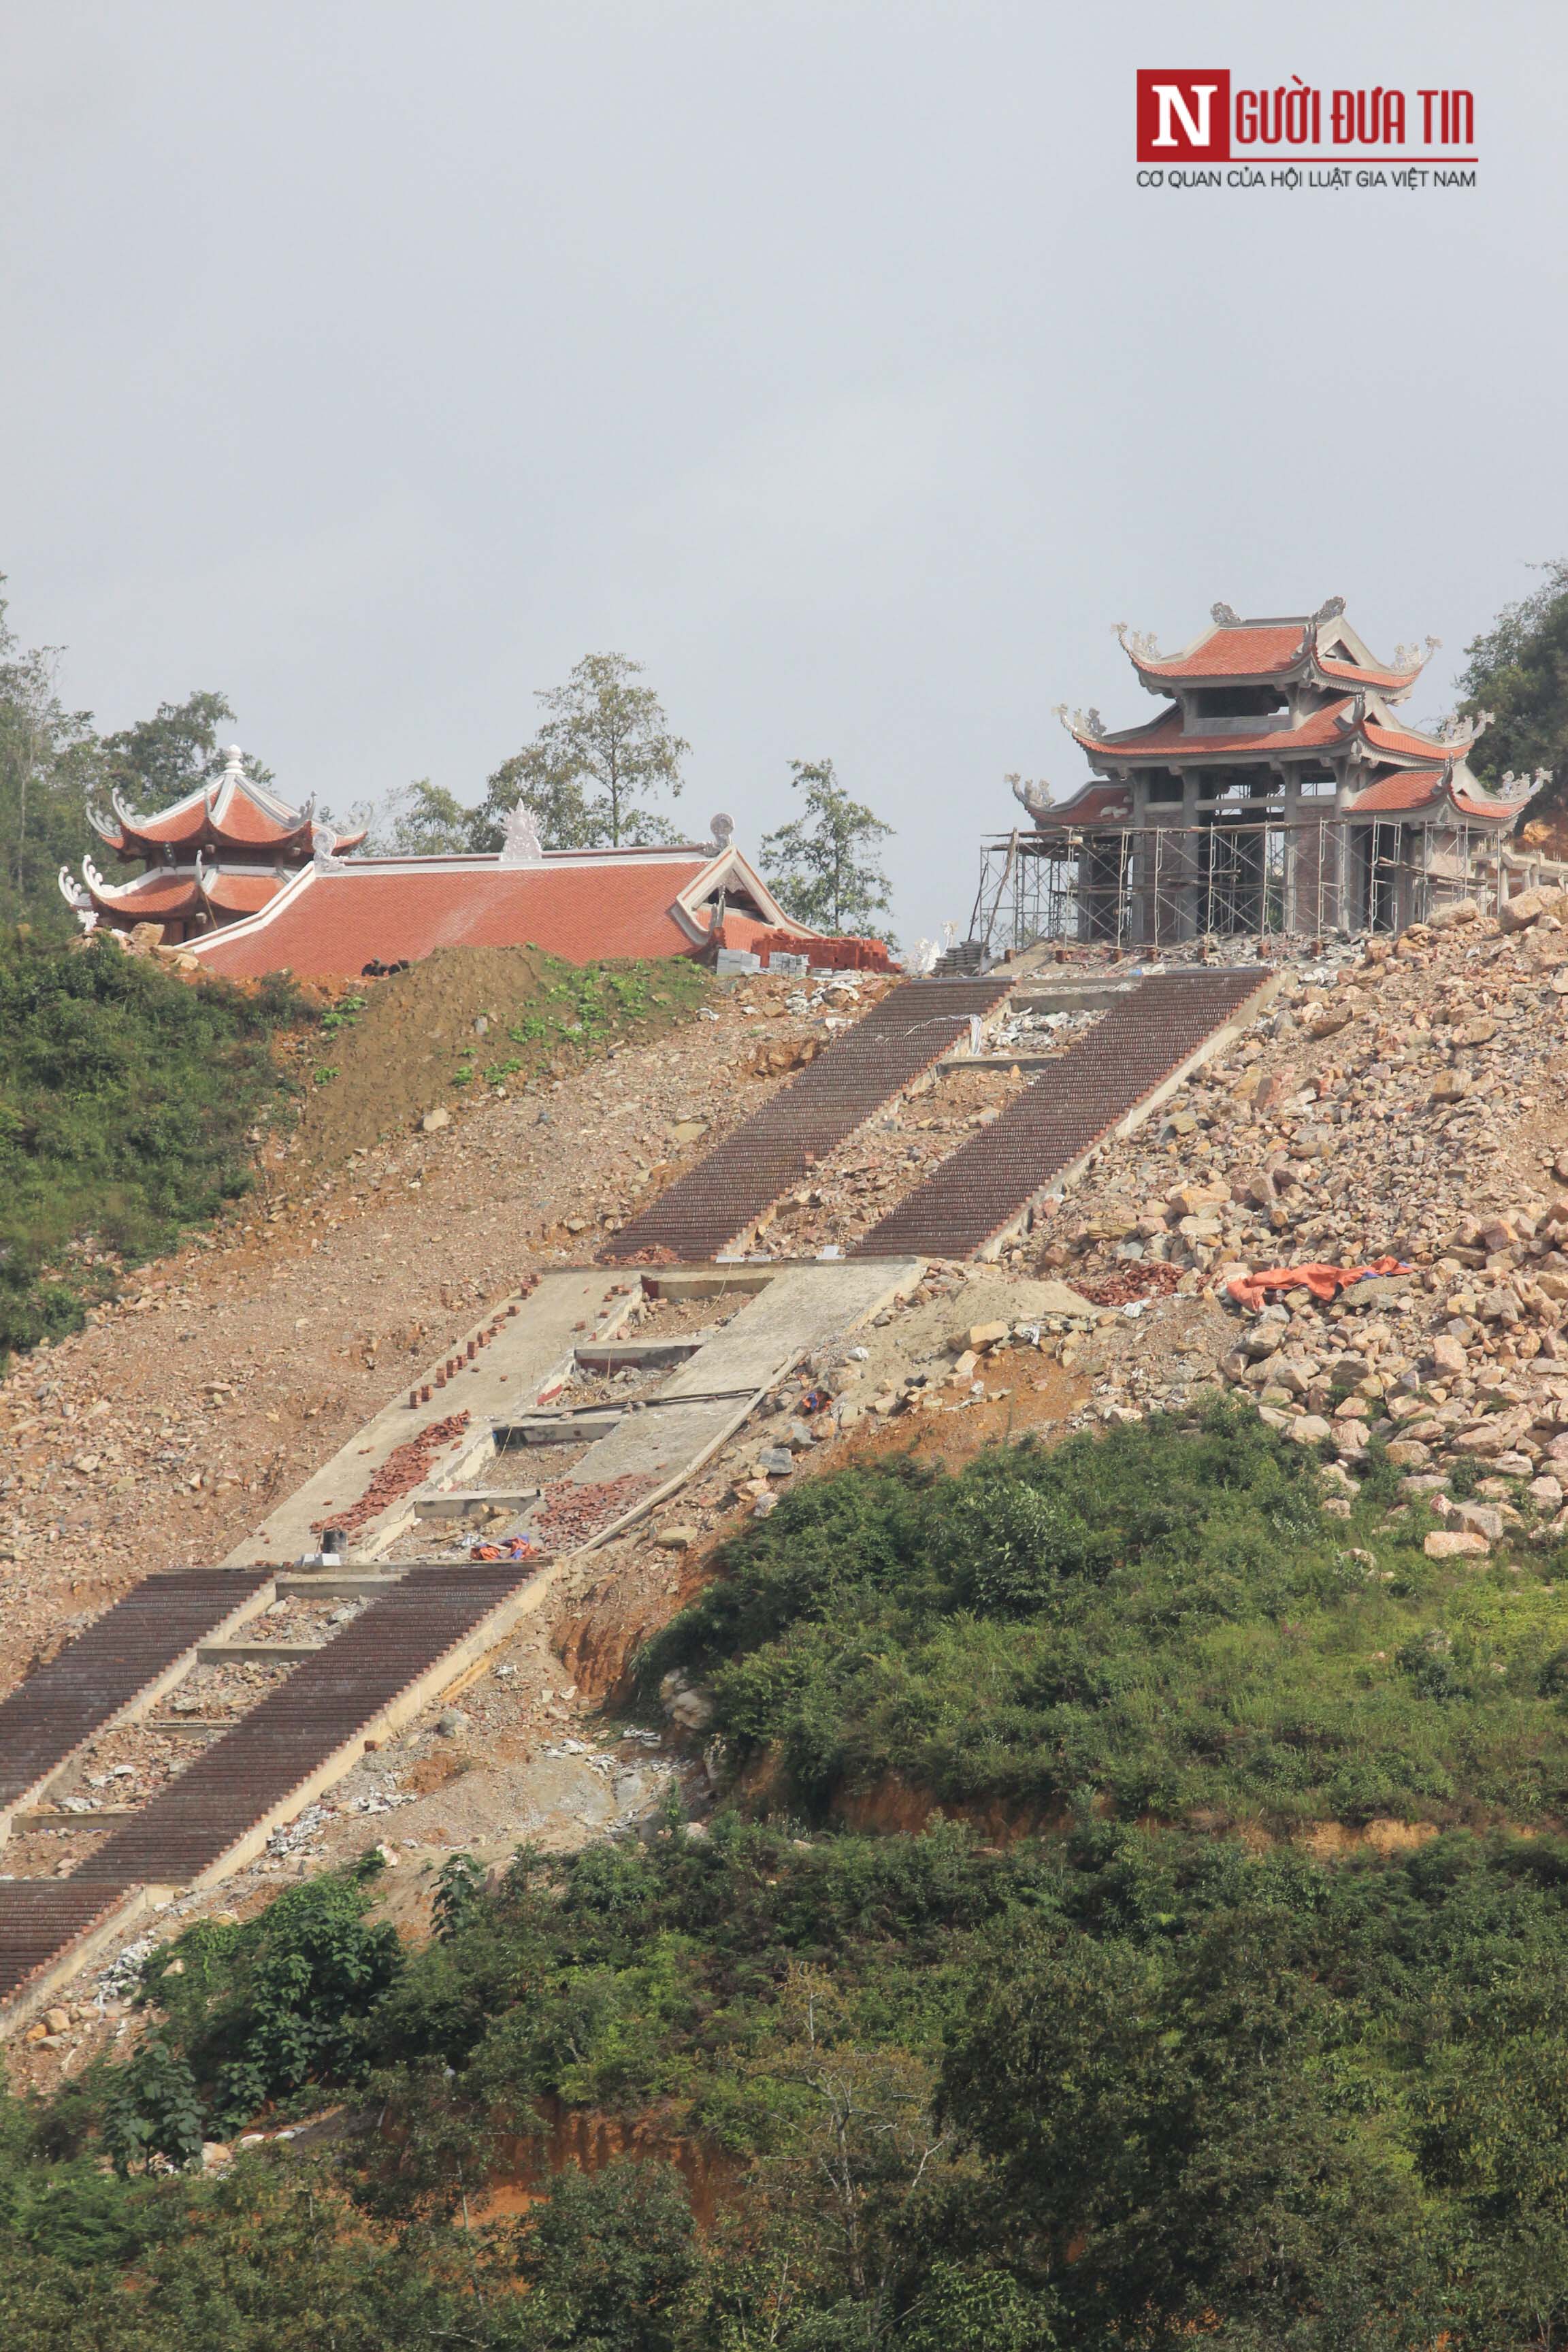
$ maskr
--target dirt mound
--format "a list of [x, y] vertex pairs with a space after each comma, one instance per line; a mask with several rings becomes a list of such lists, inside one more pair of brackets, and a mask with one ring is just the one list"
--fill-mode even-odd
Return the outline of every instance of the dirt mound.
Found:
[[327, 1166], [394, 1133], [406, 1132], [423, 1118], [500, 1089], [515, 1093], [539, 1076], [563, 1076], [623, 1038], [646, 1043], [689, 1017], [711, 989], [707, 976], [686, 958], [574, 966], [531, 948], [452, 946], [384, 979], [367, 979], [336, 999], [311, 1046], [295, 1156]]

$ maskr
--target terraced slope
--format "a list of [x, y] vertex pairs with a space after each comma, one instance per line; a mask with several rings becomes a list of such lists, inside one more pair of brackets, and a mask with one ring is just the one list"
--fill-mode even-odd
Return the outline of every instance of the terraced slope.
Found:
[[148, 1577], [0, 1703], [0, 1811], [14, 1804], [67, 1761], [84, 1741], [162, 1681], [174, 1678], [183, 1658], [253, 1601], [268, 1578], [260, 1570], [204, 1569]]
[[1121, 1122], [1270, 982], [1270, 976], [1254, 967], [1197, 967], [1152, 977], [1107, 1012], [1092, 1032], [1021, 1092], [993, 1123], [978, 1131], [938, 1166], [930, 1177], [853, 1245], [850, 1255], [921, 1254], [957, 1259], [973, 1255], [1006, 1228], [1038, 1193]]
[[461, 1563], [406, 1570], [395, 1586], [286, 1679], [64, 1881], [20, 1880], [0, 1885], [0, 2003], [9, 2002], [140, 1887], [186, 1885], [220, 1868], [238, 1845], [275, 1816], [386, 1709], [447, 1656], [536, 1571], [510, 1563]]
[[1009, 980], [1001, 974], [984, 980], [908, 982], [892, 991], [748, 1120], [614, 1237], [603, 1255], [622, 1262], [647, 1250], [668, 1250], [685, 1262], [707, 1261], [742, 1233], [884, 1103], [954, 1045], [973, 1017], [987, 1014], [1008, 992]]

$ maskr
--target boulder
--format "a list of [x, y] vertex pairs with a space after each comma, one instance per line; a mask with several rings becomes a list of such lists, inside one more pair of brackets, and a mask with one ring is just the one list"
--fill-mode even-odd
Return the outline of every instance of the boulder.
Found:
[[438, 1106], [425, 1113], [420, 1121], [420, 1131], [426, 1134], [437, 1133], [451, 1125], [451, 1112], [443, 1106]]
[[694, 1731], [705, 1730], [712, 1721], [714, 1710], [711, 1698], [676, 1669], [666, 1675], [659, 1684], [659, 1699], [668, 1718], [680, 1728]]
[[976, 1325], [970, 1328], [966, 1336], [966, 1348], [977, 1356], [1006, 1340], [1010, 1337], [1011, 1325], [1003, 1319]]
[[1440, 910], [1432, 917], [1429, 928], [1436, 931], [1462, 927], [1479, 919], [1480, 910], [1477, 901], [1466, 898]]
[[1415, 1470], [1425, 1466], [1430, 1461], [1430, 1447], [1423, 1442], [1408, 1438], [1402, 1438], [1390, 1442], [1386, 1450], [1389, 1462], [1405, 1470]]
[[1308, 1413], [1289, 1420], [1286, 1424], [1286, 1433], [1296, 1442], [1302, 1444], [1317, 1444], [1335, 1434], [1329, 1421], [1318, 1415]]
[[1456, 1338], [1440, 1333], [1431, 1343], [1430, 1360], [1436, 1371], [1455, 1377], [1462, 1376], [1466, 1371], [1468, 1360], [1465, 1349]]
[[1458, 1528], [1479, 1535], [1490, 1541], [1501, 1540], [1504, 1530], [1501, 1511], [1496, 1505], [1466, 1500], [1459, 1503], [1453, 1515], [1453, 1525]]
[[1232, 1191], [1228, 1184], [1200, 1184], [1188, 1182], [1175, 1187], [1166, 1197], [1167, 1213], [1176, 1222], [1190, 1216], [1202, 1216], [1229, 1205]]
[[1506, 934], [1525, 930], [1548, 910], [1545, 893], [1534, 890], [1528, 890], [1515, 895], [1507, 900], [1500, 912], [1500, 926]]
[[1460, 1557], [1486, 1557], [1489, 1551], [1489, 1546], [1485, 1537], [1478, 1533], [1457, 1529], [1445, 1529], [1431, 1532], [1426, 1537], [1423, 1547], [1426, 1556], [1434, 1559], [1444, 1559]]

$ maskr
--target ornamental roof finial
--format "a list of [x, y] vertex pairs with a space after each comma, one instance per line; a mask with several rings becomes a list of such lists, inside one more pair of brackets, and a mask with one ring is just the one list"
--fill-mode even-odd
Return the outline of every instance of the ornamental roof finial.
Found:
[[1053, 805], [1054, 794], [1048, 782], [1042, 779], [1037, 781], [1024, 779], [1019, 772], [1010, 772], [1004, 779], [1010, 786], [1014, 796], [1032, 817], [1037, 820]]
[[543, 851], [535, 814], [521, 800], [508, 814], [504, 822], [500, 863], [504, 867], [532, 866], [542, 862]]
[[1230, 604], [1223, 602], [1215, 602], [1211, 607], [1211, 617], [1217, 625], [1239, 625], [1241, 617]]
[[1160, 658], [1156, 635], [1153, 632], [1131, 630], [1126, 623], [1119, 622], [1114, 626], [1113, 632], [1134, 662], [1152, 661]]

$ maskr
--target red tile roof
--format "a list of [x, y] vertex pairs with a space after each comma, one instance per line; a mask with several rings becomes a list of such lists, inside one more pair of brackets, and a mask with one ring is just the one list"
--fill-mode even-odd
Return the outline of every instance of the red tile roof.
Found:
[[1298, 727], [1261, 730], [1257, 733], [1184, 734], [1180, 710], [1173, 709], [1144, 726], [1097, 739], [1074, 730], [1076, 740], [1088, 750], [1104, 751], [1119, 760], [1159, 759], [1162, 764], [1219, 756], [1287, 755], [1343, 741], [1345, 730], [1336, 722], [1350, 707], [1348, 696], [1312, 713]]
[[1267, 677], [1291, 667], [1301, 653], [1309, 624], [1305, 620], [1267, 625], [1218, 625], [1186, 653], [1169, 658], [1134, 656], [1136, 667], [1149, 676], [1193, 680]]
[[773, 951], [805, 955], [817, 969], [889, 971], [894, 968], [887, 946], [882, 940], [848, 935], [826, 936], [768, 924], [726, 911], [718, 943], [728, 949], [756, 953], [766, 967]]
[[204, 903], [190, 870], [182, 873], [152, 872], [135, 878], [120, 887], [95, 887], [89, 877], [88, 887], [97, 907], [134, 922], [200, 915]]
[[1399, 756], [1418, 758], [1446, 763], [1455, 757], [1459, 747], [1440, 739], [1407, 730], [1384, 727], [1369, 718], [1364, 723], [1363, 731], [1369, 744]]
[[1042, 831], [1055, 824], [1112, 822], [1123, 814], [1131, 815], [1132, 804], [1129, 788], [1122, 783], [1092, 781], [1069, 800], [1044, 811], [1036, 823]]
[[1352, 814], [1411, 813], [1429, 806], [1447, 795], [1456, 810], [1467, 817], [1500, 826], [1511, 823], [1527, 803], [1528, 795], [1510, 801], [1477, 798], [1454, 784], [1449, 769], [1410, 769], [1383, 777], [1356, 795], [1352, 806]]
[[256, 913], [267, 906], [286, 885], [273, 874], [222, 871], [205, 877], [205, 893], [209, 905], [221, 911], [241, 917]]
[[1358, 666], [1352, 662], [1319, 653], [1316, 657], [1316, 667], [1325, 677], [1375, 690], [1395, 691], [1409, 686], [1419, 674], [1420, 664], [1406, 671], [1401, 671]]
[[367, 961], [416, 960], [444, 945], [531, 944], [577, 963], [598, 958], [651, 958], [692, 952], [695, 942], [673, 913], [673, 903], [710, 866], [710, 856], [695, 853], [547, 859], [542, 865], [515, 867], [464, 860], [365, 863], [338, 874], [306, 869], [266, 915], [197, 943], [203, 963], [230, 977], [254, 977], [286, 968], [302, 977], [358, 976]]
[[1488, 820], [1500, 824], [1514, 820], [1528, 804], [1529, 795], [1511, 802], [1479, 801], [1459, 789], [1455, 789], [1452, 796], [1456, 809], [1463, 815]]
[[1407, 812], [1425, 806], [1444, 795], [1444, 772], [1439, 769], [1404, 770], [1382, 778], [1357, 794], [1352, 805], [1354, 813]]
[[203, 795], [195, 796], [155, 817], [121, 823], [123, 834], [132, 841], [138, 839], [167, 845], [231, 843], [237, 846], [274, 847], [304, 841], [308, 850], [310, 820], [292, 812], [285, 823], [237, 787], [216, 794], [211, 806]]

